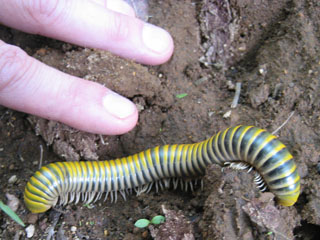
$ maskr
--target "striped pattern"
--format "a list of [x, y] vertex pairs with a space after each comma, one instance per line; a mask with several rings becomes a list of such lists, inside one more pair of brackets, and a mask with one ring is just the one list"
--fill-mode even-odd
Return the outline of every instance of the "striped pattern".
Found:
[[238, 126], [229, 128], [202, 142], [193, 144], [167, 145], [155, 147], [131, 156], [108, 161], [59, 162], [49, 164], [43, 167], [32, 176], [25, 189], [24, 197], [27, 208], [34, 213], [43, 212], [56, 205], [59, 197], [63, 205], [73, 201], [78, 202], [80, 198], [87, 202], [95, 201], [101, 197], [102, 193], [111, 194], [112, 199], [117, 191], [124, 195], [127, 189], [138, 189], [143, 192], [143, 187], [158, 181], [174, 178], [184, 178], [197, 177], [203, 175], [207, 165], [214, 163], [224, 166], [228, 163], [237, 164], [239, 163], [254, 167], [258, 175], [275, 195], [281, 205], [290, 206], [296, 202], [300, 192], [300, 178], [292, 156], [284, 145], [274, 136], [262, 129], [251, 126]]

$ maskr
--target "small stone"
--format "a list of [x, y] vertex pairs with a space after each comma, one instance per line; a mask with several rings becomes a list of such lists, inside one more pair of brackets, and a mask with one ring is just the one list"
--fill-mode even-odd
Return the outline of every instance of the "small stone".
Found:
[[265, 76], [267, 72], [267, 66], [268, 65], [264, 64], [260, 66], [259, 65], [259, 70], [258, 70], [260, 75]]
[[76, 232], [77, 231], [77, 227], [76, 226], [72, 226], [71, 228], [71, 232]]
[[198, 86], [202, 84], [203, 83], [208, 81], [208, 77], [207, 76], [203, 76], [205, 77], [202, 77], [199, 79], [195, 81], [195, 85]]
[[238, 47], [239, 52], [240, 51], [241, 52], [245, 52], [247, 49], [246, 44], [244, 43], [242, 44]]
[[10, 184], [14, 184], [17, 180], [17, 176], [15, 175], [13, 175], [9, 178], [8, 183]]
[[36, 53], [38, 55], [42, 56], [46, 55], [47, 51], [45, 48], [41, 48], [37, 50]]
[[229, 90], [234, 90], [235, 88], [235, 84], [230, 80], [228, 80], [226, 84]]
[[233, 111], [230, 110], [226, 112], [223, 116], [223, 118], [229, 118], [231, 116], [231, 112]]
[[262, 104], [267, 101], [270, 94], [270, 86], [267, 84], [262, 84], [254, 89], [249, 93], [249, 97], [251, 104], [253, 108], [256, 108]]
[[142, 234], [142, 238], [144, 238], [144, 239], [148, 237], [148, 231], [144, 231]]
[[27, 238], [29, 238], [33, 237], [35, 230], [35, 226], [31, 224], [32, 225], [30, 225], [25, 229], [27, 236]]
[[144, 106], [138, 103], [136, 103], [136, 105], [138, 112], [140, 112], [144, 110]]
[[30, 224], [35, 224], [37, 222], [38, 218], [38, 214], [34, 214], [30, 213], [31, 214], [28, 214], [27, 218], [27, 222]]
[[13, 211], [15, 212], [18, 208], [19, 206], [19, 199], [15, 196], [11, 194], [7, 193], [6, 192], [6, 197], [8, 200], [7, 204], [12, 210]]
[[209, 118], [210, 117], [214, 115], [214, 113], [215, 112], [211, 111], [209, 112], [208, 113]]

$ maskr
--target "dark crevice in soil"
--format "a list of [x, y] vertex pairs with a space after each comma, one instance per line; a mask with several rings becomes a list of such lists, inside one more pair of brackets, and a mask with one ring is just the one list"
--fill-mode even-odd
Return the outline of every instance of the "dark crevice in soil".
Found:
[[311, 224], [306, 221], [302, 221], [301, 224], [301, 226], [295, 228], [294, 231], [294, 235], [295, 235], [297, 240], [316, 240], [320, 239], [320, 227], [319, 225]]

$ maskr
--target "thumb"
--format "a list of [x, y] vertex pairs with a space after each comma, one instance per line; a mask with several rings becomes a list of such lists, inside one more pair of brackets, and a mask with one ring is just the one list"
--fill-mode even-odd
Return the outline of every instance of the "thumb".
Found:
[[46, 65], [27, 55], [24, 51], [17, 47], [6, 44], [0, 40], [0, 104], [16, 110], [40, 116], [41, 117], [62, 122], [68, 125], [84, 131], [95, 133], [112, 135], [125, 133], [133, 128], [137, 121], [138, 113], [136, 107], [132, 102], [97, 83], [89, 81], [68, 75]]

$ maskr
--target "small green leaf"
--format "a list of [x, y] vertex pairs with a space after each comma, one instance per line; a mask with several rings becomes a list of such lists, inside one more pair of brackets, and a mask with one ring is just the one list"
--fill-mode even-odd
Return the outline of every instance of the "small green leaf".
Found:
[[91, 204], [85, 203], [87, 204], [83, 204], [83, 206], [89, 208], [87, 209], [91, 209], [95, 207], [93, 206], [95, 205]]
[[160, 215], [153, 217], [151, 221], [151, 223], [157, 225], [157, 224], [161, 224], [161, 223], [165, 222], [165, 217]]
[[12, 209], [6, 205], [1, 201], [0, 202], [0, 209], [5, 212], [8, 216], [22, 226], [25, 227], [25, 225], [21, 219], [19, 217], [13, 210], [12, 212]]
[[180, 99], [185, 97], [189, 94], [185, 93], [180, 93], [182, 94], [178, 94], [177, 93], [176, 98]]
[[274, 232], [270, 231], [266, 234], [268, 235], [272, 235], [273, 233]]
[[150, 221], [146, 219], [140, 219], [136, 221], [134, 225], [139, 228], [143, 228], [147, 227], [150, 223]]

